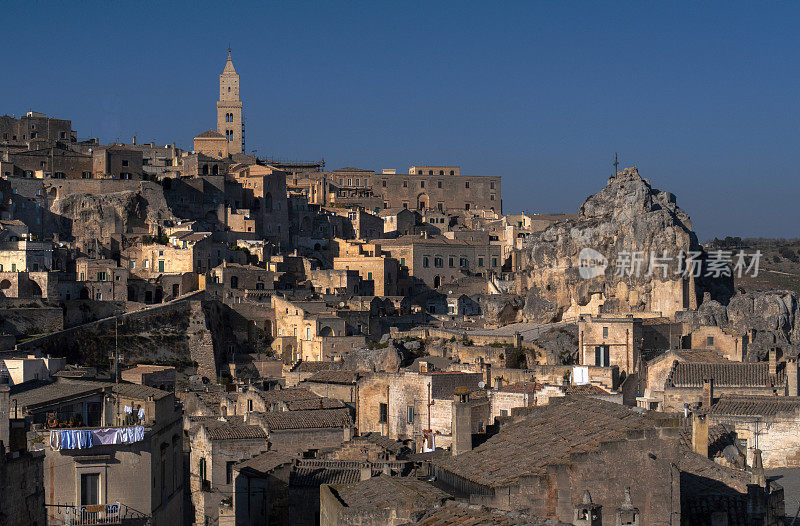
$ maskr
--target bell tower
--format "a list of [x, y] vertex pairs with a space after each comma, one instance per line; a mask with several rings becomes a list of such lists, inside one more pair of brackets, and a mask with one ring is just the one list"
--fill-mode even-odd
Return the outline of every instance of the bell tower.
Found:
[[239, 95], [239, 77], [233, 65], [231, 55], [231, 51], [229, 47], [227, 61], [219, 81], [220, 90], [219, 99], [217, 103], [217, 132], [225, 136], [228, 141], [228, 153], [243, 153], [245, 145], [244, 125], [242, 107]]

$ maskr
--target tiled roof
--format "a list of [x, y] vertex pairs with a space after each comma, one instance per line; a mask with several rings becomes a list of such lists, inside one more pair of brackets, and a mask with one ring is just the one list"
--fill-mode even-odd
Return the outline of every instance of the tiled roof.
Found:
[[533, 393], [538, 390], [543, 388], [545, 386], [536, 382], [531, 382], [523, 381], [515, 383], [506, 385], [499, 388], [498, 391], [504, 392], [521, 393]]
[[144, 400], [151, 396], [156, 400], [163, 398], [171, 394], [172, 393], [144, 385], [128, 383], [120, 383], [118, 384], [111, 384], [113, 391], [121, 396], [145, 401]]
[[766, 361], [753, 363], [745, 362], [715, 363], [675, 362], [667, 380], [667, 385], [675, 387], [690, 387], [697, 388], [702, 387], [704, 379], [712, 378], [716, 387], [765, 387], [783, 385], [785, 381], [783, 368], [779, 368], [776, 376], [772, 377], [769, 373], [769, 365]]
[[296, 429], [329, 428], [351, 426], [351, 420], [349, 410], [345, 409], [322, 409], [322, 410], [288, 411], [261, 413], [257, 417], [263, 425], [270, 430]]
[[286, 389], [276, 389], [265, 391], [256, 391], [259, 396], [267, 403], [282, 402], [315, 399], [321, 398], [320, 396], [304, 388], [288, 388]]
[[471, 505], [467, 503], [452, 501], [443, 507], [430, 511], [419, 520], [412, 524], [422, 526], [477, 526], [481, 525], [504, 526], [568, 526], [568, 524], [554, 519], [547, 519], [531, 516], [521, 511], [507, 511], [488, 508], [478, 505]]
[[273, 450], [262, 453], [251, 458], [238, 463], [235, 467], [240, 471], [247, 469], [260, 473], [266, 474], [279, 467], [293, 462], [297, 456], [295, 455]]
[[220, 139], [224, 139], [225, 137], [224, 135], [216, 131], [212, 130], [208, 130], [208, 131], [202, 133], [195, 137], [196, 138], [207, 138]]
[[312, 410], [333, 409], [344, 408], [345, 404], [340, 400], [324, 397], [320, 397], [312, 399], [285, 401], [285, 403], [289, 411]]
[[267, 435], [262, 428], [256, 425], [238, 424], [216, 421], [201, 424], [208, 435], [212, 440], [226, 440], [249, 439], [266, 439]]
[[378, 476], [351, 484], [336, 485], [332, 488], [347, 508], [370, 509], [408, 509], [427, 510], [438, 507], [451, 498], [449, 494], [428, 483], [414, 478], [383, 476]]
[[800, 409], [800, 397], [776, 396], [744, 396], [724, 395], [712, 406], [711, 414], [715, 416], [772, 416], [782, 413], [797, 413]]
[[16, 400], [21, 408], [36, 406], [67, 398], [86, 396], [101, 392], [103, 388], [113, 385], [103, 382], [72, 380], [66, 380], [60, 379], [55, 382], [49, 383], [42, 381], [27, 382], [13, 386], [10, 391], [11, 400]]
[[315, 361], [300, 361], [291, 371], [298, 372], [315, 372], [330, 369], [335, 366], [335, 362]]
[[322, 484], [351, 484], [359, 481], [361, 476], [360, 469], [338, 468], [312, 467], [297, 467], [290, 475], [290, 486], [299, 487], [318, 487]]
[[534, 408], [529, 416], [522, 421], [510, 424], [477, 448], [454, 457], [447, 457], [434, 461], [435, 465], [453, 473], [458, 476], [488, 487], [504, 486], [517, 482], [521, 477], [542, 474], [548, 465], [566, 463], [572, 453], [595, 451], [602, 441], [624, 440], [629, 431], [646, 429], [654, 427], [653, 421], [628, 407], [596, 399], [577, 396], [552, 399], [550, 405]]
[[568, 385], [564, 387], [565, 394], [570, 395], [583, 395], [587, 396], [598, 395], [602, 395], [609, 394], [607, 391], [598, 386], [590, 384], [586, 384], [584, 385]]
[[442, 372], [422, 373], [428, 374], [432, 377], [431, 384], [431, 396], [436, 399], [452, 399], [456, 388], [459, 387], [466, 387], [471, 391], [478, 389], [478, 384], [484, 376], [480, 373]]
[[317, 372], [304, 381], [311, 382], [341, 384], [356, 384], [361, 375], [358, 373], [353, 371], [331, 370], [323, 370]]
[[729, 363], [730, 361], [718, 352], [713, 350], [681, 350], [676, 352], [688, 362], [692, 362], [711, 363], [715, 362], [722, 363]]

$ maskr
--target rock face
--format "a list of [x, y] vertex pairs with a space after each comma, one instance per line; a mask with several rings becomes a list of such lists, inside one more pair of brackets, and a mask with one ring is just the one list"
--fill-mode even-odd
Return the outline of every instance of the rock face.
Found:
[[[653, 311], [671, 315], [678, 311], [695, 308], [701, 301], [705, 292], [725, 304], [732, 293], [732, 280], [728, 278], [706, 278], [704, 269], [699, 277], [681, 275], [679, 255], [695, 252], [698, 260], [704, 261], [706, 256], [693, 231], [689, 216], [678, 207], [673, 194], [652, 188], [648, 181], [642, 178], [635, 167], [618, 172], [608, 180], [606, 187], [583, 203], [576, 218], [557, 223], [530, 237], [527, 245], [518, 256], [517, 291], [526, 297], [522, 315], [527, 321], [548, 322], [592, 311], [619, 313]], [[649, 274], [651, 253], [657, 258], [667, 257], [656, 263], [667, 263], [664, 267], [653, 265], [653, 273]]]
[[796, 356], [800, 350], [800, 301], [795, 293], [787, 291], [762, 291], [742, 293], [732, 297], [727, 306], [715, 300], [705, 300], [696, 312], [684, 312], [677, 318], [692, 328], [705, 325], [717, 326], [741, 335], [749, 334], [752, 338], [747, 347], [746, 360], [763, 360], [767, 358], [769, 349], [775, 347], [780, 348], [784, 356]]
[[153, 183], [143, 182], [137, 189], [102, 193], [78, 192], [74, 193], [60, 192], [50, 204], [50, 212], [59, 219], [57, 229], [59, 235], [66, 239], [90, 240], [95, 238], [106, 239], [112, 234], [137, 233], [155, 233], [154, 226], [174, 218], [165, 201], [161, 187]]

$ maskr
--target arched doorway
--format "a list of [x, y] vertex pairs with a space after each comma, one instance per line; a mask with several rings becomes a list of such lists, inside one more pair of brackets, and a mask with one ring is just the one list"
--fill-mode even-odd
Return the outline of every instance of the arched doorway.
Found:
[[319, 336], [324, 337], [329, 337], [334, 336], [334, 333], [330, 326], [325, 326], [319, 331]]
[[430, 202], [427, 194], [426, 193], [422, 193], [418, 195], [417, 200], [417, 209], [420, 210], [425, 210], [428, 206], [429, 202]]
[[434, 288], [436, 288], [440, 287], [441, 283], [441, 277], [438, 275], [437, 274], [434, 278]]
[[161, 303], [163, 300], [163, 288], [159, 286], [156, 290], [155, 295], [155, 303]]

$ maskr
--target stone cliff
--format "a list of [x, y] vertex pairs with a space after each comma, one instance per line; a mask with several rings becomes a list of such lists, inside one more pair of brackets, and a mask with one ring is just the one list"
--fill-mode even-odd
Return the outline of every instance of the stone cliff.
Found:
[[[156, 233], [155, 225], [160, 225], [166, 220], [174, 220], [173, 215], [166, 202], [161, 187], [154, 183], [142, 182], [123, 186], [119, 184], [109, 186], [112, 191], [104, 191], [93, 187], [81, 188], [60, 188], [49, 205], [50, 211], [55, 217], [59, 218], [58, 233], [65, 238], [89, 240], [96, 238], [107, 239], [110, 234]], [[116, 183], [137, 183], [132, 181], [119, 181]]]
[[[696, 253], [695, 259], [702, 263], [707, 257], [696, 237], [688, 214], [678, 207], [673, 194], [652, 188], [649, 182], [641, 177], [635, 167], [622, 170], [608, 180], [606, 187], [583, 203], [576, 218], [557, 223], [530, 237], [526, 246], [518, 255], [517, 291], [526, 298], [519, 317], [528, 321], [546, 322], [572, 317], [584, 313], [611, 313], [660, 312], [665, 315], [671, 315], [678, 311], [696, 308], [705, 292], [725, 303], [732, 293], [732, 280], [728, 278], [707, 278], [704, 266], [700, 276], [682, 276], [679, 254]], [[651, 254], [659, 260], [651, 267]]]

